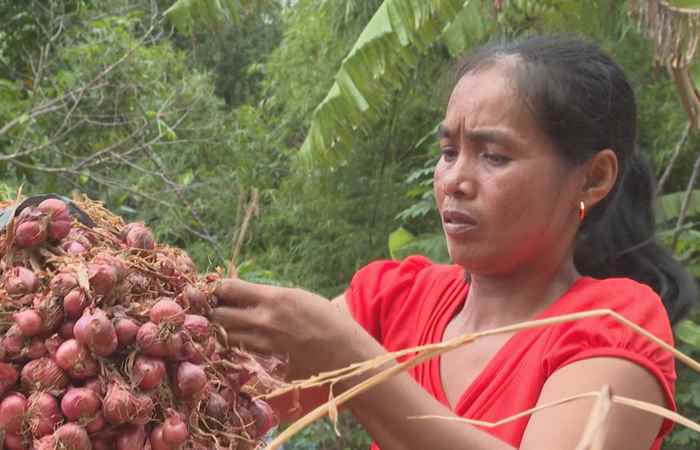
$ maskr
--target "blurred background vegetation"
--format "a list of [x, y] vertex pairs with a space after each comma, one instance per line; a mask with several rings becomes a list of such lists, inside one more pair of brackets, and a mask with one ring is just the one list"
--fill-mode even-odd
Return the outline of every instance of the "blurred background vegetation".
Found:
[[[700, 133], [689, 125], [689, 110], [668, 71], [654, 61], [653, 31], [629, 14], [638, 4], [632, 0], [125, 0], [0, 0], [0, 199], [13, 198], [21, 185], [24, 194], [81, 192], [101, 201], [126, 219], [146, 221], [162, 241], [186, 249], [204, 272], [234, 260], [243, 277], [308, 288], [330, 297], [343, 291], [357, 268], [373, 259], [423, 253], [439, 261], [448, 261], [431, 194], [431, 168], [438, 154], [433, 132], [442, 115], [454, 58], [476, 45], [496, 38], [543, 32], [575, 32], [593, 38], [624, 66], [638, 94], [642, 150], [654, 163], [663, 185], [659, 197], [659, 236], [700, 277], [700, 196], [693, 196], [700, 155]], [[305, 429], [287, 449], [366, 449], [369, 440], [350, 417], [343, 417], [339, 437], [326, 422]], [[700, 421], [700, 376], [679, 366], [678, 402], [682, 414]], [[678, 347], [686, 353], [700, 359], [700, 313], [677, 326]], [[700, 448], [698, 434], [678, 428], [666, 443], [666, 450]], [[669, 3], [691, 16], [699, 1], [680, 0]], [[691, 80], [700, 87], [700, 62], [686, 68]]]

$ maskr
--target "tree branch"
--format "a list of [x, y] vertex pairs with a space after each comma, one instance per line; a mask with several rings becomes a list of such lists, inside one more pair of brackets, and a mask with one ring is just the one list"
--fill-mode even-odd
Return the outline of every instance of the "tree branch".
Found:
[[659, 180], [657, 185], [656, 192], [657, 198], [661, 193], [666, 182], [669, 177], [680, 151], [687, 140], [691, 126], [689, 122], [687, 122], [681, 134], [680, 138], [677, 142], [671, 157], [665, 169], [663, 174]]
[[698, 174], [700, 171], [700, 152], [699, 152], [694, 164], [693, 168], [683, 199], [680, 212], [677, 220], [672, 243], [672, 248], [675, 248], [683, 226], [683, 223], [686, 217], [690, 204], [692, 198], [693, 190]]

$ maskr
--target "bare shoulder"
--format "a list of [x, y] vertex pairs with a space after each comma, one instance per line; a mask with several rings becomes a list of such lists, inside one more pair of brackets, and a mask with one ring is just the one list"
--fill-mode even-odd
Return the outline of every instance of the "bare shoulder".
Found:
[[340, 294], [331, 300], [332, 305], [337, 309], [340, 313], [349, 315], [351, 314], [350, 309], [347, 303], [347, 298], [346, 300], [345, 294]]
[[[611, 357], [596, 357], [575, 362], [560, 368], [549, 377], [542, 390], [537, 405], [543, 405], [578, 394], [599, 391], [603, 386], [609, 385], [614, 395], [635, 399], [669, 408], [664, 390], [655, 376], [645, 368], [626, 359]], [[589, 398], [546, 409], [533, 414], [524, 434], [520, 449], [527, 450], [546, 448], [574, 449], [580, 439], [594, 403], [594, 398]], [[614, 403], [609, 418], [609, 426], [604, 448], [608, 449], [649, 450], [662, 427], [662, 419], [658, 416]]]

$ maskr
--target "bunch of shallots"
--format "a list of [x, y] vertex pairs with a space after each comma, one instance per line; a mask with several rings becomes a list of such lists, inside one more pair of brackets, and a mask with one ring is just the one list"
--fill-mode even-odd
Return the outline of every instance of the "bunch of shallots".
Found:
[[125, 224], [97, 203], [85, 199], [78, 203], [98, 226], [91, 228], [73, 220], [65, 202], [51, 198], [34, 207], [24, 208], [0, 235], [0, 448], [11, 450], [50, 450], [227, 449], [251, 449], [276, 422], [270, 406], [254, 397], [275, 382], [282, 365], [276, 358], [263, 358], [227, 345], [225, 337], [206, 317], [217, 302], [211, 292], [220, 275], [198, 276], [190, 258], [182, 251], [157, 244], [151, 231], [142, 223]]

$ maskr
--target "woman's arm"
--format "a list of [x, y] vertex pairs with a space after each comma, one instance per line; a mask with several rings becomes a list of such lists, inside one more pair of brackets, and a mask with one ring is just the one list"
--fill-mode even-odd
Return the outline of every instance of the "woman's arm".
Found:
[[[478, 450], [513, 449], [509, 445], [476, 428], [464, 423], [437, 419], [415, 420], [407, 417], [422, 415], [439, 415], [449, 417], [455, 416], [419, 387], [405, 372], [350, 401], [351, 409], [383, 450], [416, 449], [469, 449]], [[573, 363], [559, 370], [549, 378], [537, 404], [545, 404], [580, 393], [598, 391], [605, 385], [610, 385], [613, 393], [663, 406], [665, 402], [659, 383], [648, 371], [629, 361], [616, 358], [594, 358]], [[519, 450], [573, 450], [580, 440], [595, 399], [578, 401], [544, 410], [532, 415]], [[610, 413], [604, 450], [648, 450], [659, 431], [662, 419], [657, 416], [624, 406], [614, 405]]]
[[[538, 404], [545, 404], [580, 393], [599, 391], [605, 385], [609, 385], [613, 394], [631, 398], [667, 407], [662, 390], [658, 382], [650, 372], [629, 360], [609, 357], [597, 357], [572, 363], [556, 371], [546, 382], [541, 393]], [[587, 399], [539, 411], [532, 416], [522, 440], [520, 450], [540, 450], [546, 442], [557, 444], [549, 448], [574, 449], [580, 438], [595, 400]], [[649, 450], [661, 426], [662, 418], [623, 405], [613, 404], [610, 413], [605, 449]]]
[[[295, 379], [305, 378], [313, 374], [343, 367], [355, 362], [368, 360], [385, 353], [385, 349], [349, 316], [344, 300], [338, 299], [332, 303], [307, 291], [256, 285], [238, 280], [226, 280], [217, 291], [217, 295], [226, 306], [217, 308], [213, 317], [227, 329], [232, 340], [241, 342], [262, 352], [290, 354], [291, 377]], [[475, 427], [455, 421], [409, 419], [413, 416], [428, 415], [455, 417], [453, 413], [427, 393], [406, 373], [401, 373], [349, 401], [348, 405], [383, 450], [418, 450], [433, 449], [512, 450], [511, 446]], [[543, 388], [540, 404], [578, 393], [600, 390], [603, 385], [610, 385], [614, 393], [664, 405], [661, 390], [653, 376], [644, 369], [628, 361], [614, 358], [596, 358], [570, 364], [554, 373]], [[533, 417], [525, 433], [521, 450], [573, 450], [584, 427], [593, 402], [583, 402], [540, 412]], [[617, 406], [610, 419], [611, 436], [605, 449], [648, 450], [659, 429], [660, 420], [645, 413]]]

